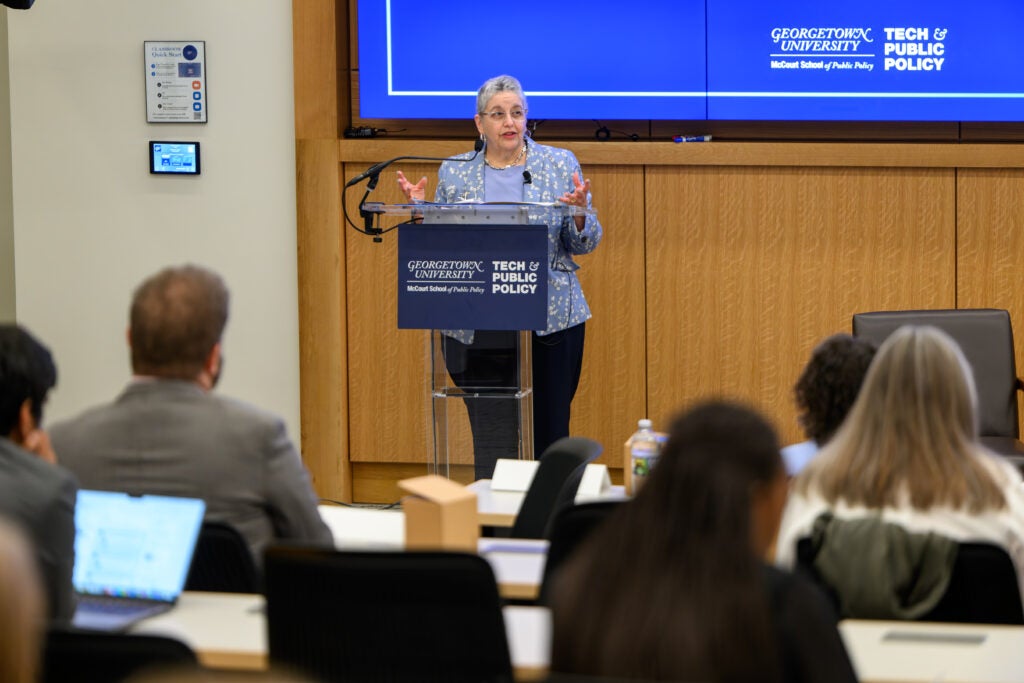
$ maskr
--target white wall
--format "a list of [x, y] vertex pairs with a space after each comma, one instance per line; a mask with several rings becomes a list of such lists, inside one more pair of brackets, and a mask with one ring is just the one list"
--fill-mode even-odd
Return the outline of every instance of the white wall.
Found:
[[[232, 309], [224, 344], [226, 367], [220, 390], [281, 414], [298, 443], [299, 404], [291, 3], [282, 0], [39, 0], [30, 11], [8, 13], [17, 318], [54, 349], [60, 381], [46, 412], [49, 422], [114, 396], [131, 375], [124, 336], [131, 290], [145, 277], [168, 264], [194, 262], [220, 271], [232, 293]], [[146, 124], [143, 40], [206, 40], [208, 124]], [[198, 139], [202, 145], [202, 174], [199, 178], [151, 177], [146, 162], [148, 139]]]
[[0, 321], [9, 321], [15, 319], [15, 282], [14, 259], [13, 223], [11, 185], [10, 110], [9, 85], [9, 71], [7, 45], [7, 9], [3, 7], [0, 11]]

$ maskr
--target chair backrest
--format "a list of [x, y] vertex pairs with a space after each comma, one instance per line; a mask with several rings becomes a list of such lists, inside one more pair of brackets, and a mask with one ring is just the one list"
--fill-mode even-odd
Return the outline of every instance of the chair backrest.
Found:
[[[916, 620], [925, 621], [961, 623], [1024, 624], [1024, 611], [1021, 600], [1021, 593], [1014, 564], [1006, 550], [991, 543], [961, 542], [958, 546], [948, 586], [940, 601], [929, 611]], [[817, 583], [829, 598], [838, 615], [840, 600], [833, 587], [824, 582], [813, 566], [813, 547], [810, 538], [802, 538], [797, 543], [797, 571]], [[854, 618], [858, 615], [842, 615]]]
[[261, 582], [255, 561], [244, 537], [236, 528], [225, 523], [210, 521], [206, 521], [202, 525], [189, 574], [185, 586], [185, 590], [237, 593], [261, 593]]
[[551, 520], [561, 505], [572, 504], [586, 464], [599, 457], [603, 449], [600, 443], [585, 437], [562, 437], [549, 446], [541, 456], [537, 470], [523, 500], [510, 533], [514, 538], [544, 538]]
[[58, 629], [48, 631], [43, 658], [43, 683], [119, 683], [132, 674], [148, 669], [179, 668], [183, 669], [198, 668], [198, 661], [194, 652], [182, 642], [169, 637], [150, 635], [140, 635]]
[[321, 548], [278, 545], [267, 549], [264, 562], [269, 652], [272, 662], [298, 669], [324, 682], [349, 681], [368, 683], [375, 681], [473, 682], [512, 681], [512, 668], [497, 585], [490, 564], [475, 554], [448, 552], [347, 552]]
[[940, 602], [928, 613], [922, 617], [921, 621], [1005, 624], [1024, 625], [1024, 610], [1016, 571], [1011, 556], [1001, 547], [986, 543], [959, 543], [950, 583]]
[[1019, 384], [1016, 373], [1013, 336], [1009, 312], [1001, 309], [954, 309], [948, 310], [881, 311], [855, 314], [853, 318], [853, 334], [881, 344], [893, 331], [906, 324], [931, 325], [943, 330], [958, 343], [973, 370], [979, 401], [979, 434], [984, 437], [1005, 437], [1015, 439], [1019, 437], [1017, 392]]
[[549, 602], [551, 588], [550, 584], [552, 576], [574, 552], [585, 539], [607, 519], [610, 514], [616, 510], [623, 501], [616, 500], [590, 502], [572, 505], [559, 510], [553, 518], [549, 538], [550, 542], [545, 563], [539, 598], [540, 602], [545, 604]]

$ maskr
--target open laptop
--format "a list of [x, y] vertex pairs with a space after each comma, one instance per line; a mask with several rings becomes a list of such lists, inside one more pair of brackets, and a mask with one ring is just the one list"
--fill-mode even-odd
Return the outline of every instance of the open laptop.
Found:
[[124, 493], [80, 489], [77, 497], [75, 517], [76, 530], [73, 581], [79, 602], [72, 623], [75, 627], [108, 631], [122, 631], [138, 621], [171, 608], [183, 590], [205, 512], [205, 502], [199, 499], [149, 495], [133, 496]]

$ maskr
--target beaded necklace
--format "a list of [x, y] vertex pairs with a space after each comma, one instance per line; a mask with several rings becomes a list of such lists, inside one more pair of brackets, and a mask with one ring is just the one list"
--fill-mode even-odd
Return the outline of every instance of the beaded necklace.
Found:
[[487, 159], [486, 154], [484, 160], [486, 165], [495, 170], [505, 170], [517, 165], [523, 157], [527, 149], [527, 145], [525, 142], [517, 155], [512, 162], [504, 166], [497, 166], [493, 164]]

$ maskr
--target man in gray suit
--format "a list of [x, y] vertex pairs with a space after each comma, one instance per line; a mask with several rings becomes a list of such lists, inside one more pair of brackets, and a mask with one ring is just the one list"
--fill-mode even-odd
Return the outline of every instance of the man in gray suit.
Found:
[[331, 545], [333, 536], [320, 517], [309, 476], [280, 419], [244, 403], [213, 393], [223, 364], [221, 339], [228, 315], [229, 294], [224, 283], [214, 272], [195, 266], [170, 267], [145, 280], [135, 291], [130, 312], [129, 340], [134, 378], [115, 401], [89, 410], [52, 428], [51, 437], [62, 464], [76, 474], [83, 488], [202, 498], [207, 504], [206, 519], [229, 524], [239, 530], [246, 539], [256, 561], [261, 564], [262, 550], [275, 538]]
[[49, 351], [24, 329], [12, 324], [1, 324], [0, 329], [0, 515], [19, 525], [33, 544], [43, 585], [47, 594], [50, 618], [67, 622], [73, 615], [75, 603], [72, 581], [75, 530], [74, 517], [77, 486], [73, 476], [57, 465], [47, 434], [40, 429], [42, 409], [49, 391], [56, 383], [56, 369]]

